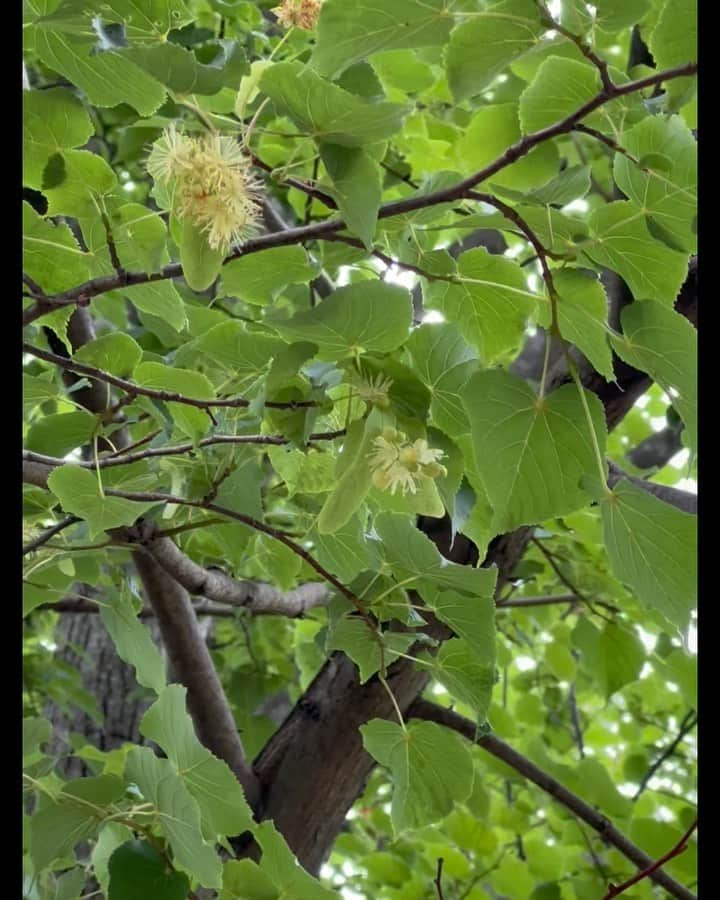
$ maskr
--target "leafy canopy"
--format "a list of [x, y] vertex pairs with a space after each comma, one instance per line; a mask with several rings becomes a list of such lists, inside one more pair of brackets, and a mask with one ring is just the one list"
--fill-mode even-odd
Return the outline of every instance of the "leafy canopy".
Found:
[[[590, 900], [635, 874], [636, 866], [512, 766], [518, 753], [599, 811], [653, 859], [672, 849], [694, 821], [696, 518], [671, 487], [694, 488], [697, 420], [693, 288], [696, 226], [695, 0], [563, 0], [547, 7], [532, 0], [283, 0], [281, 6], [220, 0], [33, 0], [24, 4], [24, 346], [25, 876], [24, 897], [75, 899], [91, 890], [112, 900], [181, 900], [202, 888], [225, 900], [302, 900], [335, 896], [407, 900], [436, 897]], [[319, 875], [304, 871], [274, 822], [256, 823], [234, 747], [249, 761], [260, 752], [332, 654], [350, 657], [364, 690], [392, 700], [387, 717], [369, 714], [354, 737], [376, 765]], [[139, 558], [151, 558], [161, 581], [198, 596], [213, 618], [210, 657], [232, 735], [212, 744], [198, 703], [192, 667], [169, 674], [157, 640], [177, 660], [170, 626], [150, 630], [155, 607]], [[115, 696], [94, 696], [86, 665], [69, 662], [67, 623], [92, 608], [91, 623], [132, 673], [136, 731], [97, 740], [57, 723], [82, 711], [96, 735]], [[423, 696], [469, 721], [463, 737], [442, 720], [416, 721], [409, 701], [393, 694], [394, 674], [411, 664], [424, 674]], [[695, 881], [693, 844], [664, 868], [685, 897]], [[510, 743], [516, 756], [488, 755], [487, 733]], [[645, 876], [631, 890], [635, 898], [661, 896]]]

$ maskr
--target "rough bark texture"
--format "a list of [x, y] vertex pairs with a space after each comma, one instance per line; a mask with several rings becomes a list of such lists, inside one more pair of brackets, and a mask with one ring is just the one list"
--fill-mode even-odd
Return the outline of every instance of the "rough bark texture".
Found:
[[[280, 728], [255, 760], [254, 767], [262, 785], [261, 816], [272, 819], [304, 867], [313, 874], [318, 872], [343, 824], [348, 810], [362, 792], [375, 763], [362, 746], [358, 727], [374, 717], [392, 719], [396, 714], [390, 697], [376, 676], [361, 686], [355, 665], [342, 653], [335, 653], [325, 665]], [[427, 685], [430, 675], [404, 658], [388, 668], [387, 680], [403, 714]], [[458, 535], [448, 556], [458, 563], [478, 561], [476, 547], [462, 535]], [[435, 527], [433, 539], [447, 551], [449, 526], [446, 520], [424, 520]], [[496, 549], [489, 554], [488, 561], [502, 564], [513, 555], [502, 538], [495, 542]], [[449, 631], [434, 623], [430, 627], [438, 629], [437, 637], [448, 637]], [[516, 535], [507, 538], [516, 546]]]
[[[95, 697], [103, 720], [99, 723], [76, 707], [67, 713], [53, 704], [48, 710], [53, 726], [53, 752], [66, 753], [69, 735], [73, 733], [82, 735], [88, 743], [104, 751], [115, 749], [128, 741], [144, 744], [137, 727], [150, 701], [136, 682], [132, 668], [120, 660], [113, 644], [97, 615], [80, 614], [61, 617], [57, 630], [58, 656], [79, 672], [83, 688]], [[65, 777], [78, 777], [91, 773], [79, 757], [68, 757], [62, 766]], [[148, 624], [154, 639], [158, 643], [158, 629], [154, 622]]]
[[[88, 741], [103, 750], [113, 749], [125, 742], [142, 743], [138, 728], [139, 722], [149, 703], [140, 692], [131, 667], [122, 662], [108, 633], [97, 615], [78, 614], [61, 617], [56, 630], [59, 658], [80, 670], [83, 688], [96, 698], [106, 722], [99, 725], [78, 709], [68, 715], [53, 704], [45, 711], [53, 727], [53, 734], [62, 736], [74, 732], [84, 735]], [[78, 308], [69, 320], [68, 334], [72, 347], [77, 349], [95, 338], [91, 316], [86, 309]], [[90, 386], [74, 393], [75, 399], [91, 412], [99, 413], [106, 409], [110, 398], [106, 385], [93, 381]], [[73, 777], [89, 773], [79, 759], [69, 758], [62, 769], [65, 775]], [[122, 427], [113, 434], [113, 441], [118, 448], [129, 443], [128, 431]], [[64, 355], [68, 355], [65, 346], [55, 338], [52, 332], [46, 329], [51, 346]], [[63, 378], [70, 387], [78, 378], [71, 373], [64, 373]], [[158, 632], [154, 622], [150, 628], [156, 640]], [[109, 449], [108, 445], [100, 442], [101, 449]]]
[[237, 728], [202, 634], [199, 628], [187, 591], [164, 571], [147, 550], [133, 551], [133, 560], [143, 584], [144, 591], [154, 611], [175, 680], [187, 687], [187, 705], [198, 738], [211, 752], [229, 765], [242, 785], [249, 803], [254, 807], [258, 799], [258, 786], [245, 757]]

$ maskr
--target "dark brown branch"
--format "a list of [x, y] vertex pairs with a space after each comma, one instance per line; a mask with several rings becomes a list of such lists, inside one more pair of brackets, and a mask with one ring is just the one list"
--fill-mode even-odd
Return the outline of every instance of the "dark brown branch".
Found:
[[648, 493], [686, 513], [693, 515], [697, 515], [697, 495], [693, 493], [643, 479], [629, 475], [609, 460], [608, 486], [613, 487], [621, 480], [626, 480]]
[[623, 834], [603, 815], [565, 787], [558, 781], [494, 735], [478, 736], [476, 724], [454, 712], [419, 698], [409, 709], [408, 716], [435, 722], [456, 731], [468, 740], [473, 742], [509, 766], [524, 778], [533, 783], [560, 803], [574, 815], [586, 823], [636, 865], [644, 870], [643, 877], [647, 877], [663, 887], [674, 897], [684, 900], [696, 900], [695, 895], [660, 869], [658, 865], [643, 851]]
[[691, 709], [682, 720], [678, 733], [671, 743], [662, 751], [643, 777], [637, 790], [633, 796], [633, 801], [637, 800], [646, 788], [654, 775], [659, 770], [666, 760], [672, 756], [679, 745], [690, 731], [696, 726], [698, 719], [697, 714]]
[[22, 551], [23, 556], [36, 550], [62, 531], [71, 525], [81, 520], [78, 517], [70, 515], [47, 529], [27, 544], [23, 546]]
[[659, 469], [663, 467], [683, 448], [682, 439], [682, 424], [676, 425], [669, 424], [664, 428], [652, 434], [638, 444], [626, 454], [627, 459], [636, 467], [640, 469]]
[[[76, 463], [89, 469], [106, 468], [130, 464], [145, 459], [184, 454], [193, 452], [200, 448], [217, 445], [231, 445], [240, 444], [280, 446], [290, 444], [289, 440], [281, 436], [265, 435], [213, 435], [201, 440], [195, 444], [191, 442], [127, 453], [99, 457], [97, 461], [80, 461]], [[53, 467], [67, 464], [67, 460], [23, 450], [23, 460]], [[344, 429], [334, 432], [322, 432], [309, 435], [308, 442], [331, 440], [341, 437], [345, 434]]]
[[545, 25], [561, 34], [572, 42], [579, 50], [598, 70], [603, 88], [608, 91], [613, 91], [614, 85], [609, 75], [607, 62], [598, 56], [583, 36], [575, 33], [566, 28], [553, 17], [542, 3], [538, 2], [542, 20]]
[[435, 886], [438, 900], [444, 900], [444, 897], [442, 885], [442, 876], [444, 860], [441, 856], [437, 861], [437, 867], [436, 876], [433, 882]]
[[[573, 113], [553, 125], [524, 136], [505, 150], [501, 155], [478, 172], [450, 187], [426, 194], [420, 194], [384, 205], [378, 210], [378, 218], [385, 218], [425, 208], [442, 203], [454, 202], [467, 196], [467, 192], [524, 156], [541, 143], [572, 131], [582, 119], [609, 101], [660, 84], [671, 79], [696, 74], [697, 63], [689, 62], [621, 85], [605, 87]], [[96, 278], [52, 297], [42, 304], [36, 304], [24, 311], [23, 322], [26, 326], [51, 309], [79, 302], [86, 304], [95, 296], [117, 288], [169, 279], [182, 275], [182, 266], [176, 262], [155, 273], [127, 272], [122, 280], [116, 275]], [[261, 236], [249, 240], [233, 249], [224, 262], [267, 249], [321, 239], [346, 227], [345, 222], [338, 218]]]
[[[287, 178], [277, 179], [280, 184], [292, 187], [304, 193], [310, 198], [314, 198], [319, 200], [331, 209], [337, 209], [337, 203], [330, 195], [317, 188], [312, 185], [291, 177], [285, 177]], [[269, 173], [275, 181], [274, 174], [276, 170], [271, 166], [260, 159], [255, 154], [250, 154], [253, 164], [257, 167]]]
[[650, 878], [654, 880], [653, 876], [664, 864], [687, 850], [689, 839], [697, 827], [698, 823], [697, 818], [690, 827], [673, 848], [650, 866], [628, 880], [617, 886], [610, 884], [609, 889], [603, 900], [611, 900], [642, 880], [646, 878]]
[[530, 607], [572, 603], [576, 603], [578, 599], [577, 595], [573, 593], [567, 594], [553, 595], [530, 597], [524, 597], [499, 601], [495, 604], [497, 609]]
[[[53, 363], [66, 370], [81, 374], [95, 380], [115, 386], [132, 396], [141, 395], [168, 402], [175, 402], [207, 410], [217, 407], [228, 408], [247, 408], [251, 402], [244, 398], [208, 399], [191, 398], [176, 392], [150, 388], [113, 375], [95, 367], [72, 360], [23, 342], [23, 351], [47, 362]], [[315, 406], [315, 401], [294, 401], [285, 403], [266, 401], [264, 405], [271, 408], [296, 409]]]

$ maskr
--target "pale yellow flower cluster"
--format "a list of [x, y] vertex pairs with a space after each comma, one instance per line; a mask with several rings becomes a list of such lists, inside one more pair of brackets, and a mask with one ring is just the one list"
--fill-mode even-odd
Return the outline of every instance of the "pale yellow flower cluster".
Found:
[[260, 218], [259, 187], [250, 170], [250, 163], [235, 139], [214, 133], [195, 137], [181, 134], [171, 125], [154, 145], [147, 162], [147, 170], [154, 179], [168, 185], [172, 192], [174, 214], [180, 219], [190, 219], [207, 237], [208, 243], [213, 249], [227, 252], [232, 244], [244, 241], [254, 233]]
[[319, 17], [321, 6], [321, 0], [283, 0], [280, 6], [276, 7], [271, 10], [276, 16], [280, 25], [286, 28], [297, 27], [306, 30], [311, 30], [315, 28]]
[[382, 491], [389, 488], [393, 496], [399, 487], [403, 494], [416, 493], [419, 481], [447, 476], [447, 469], [438, 462], [445, 454], [440, 449], [430, 449], [425, 439], [418, 439], [411, 443], [407, 439], [406, 435], [392, 428], [385, 428], [373, 442], [374, 449], [369, 456], [369, 463], [373, 470], [372, 477], [373, 484]]
[[372, 374], [365, 374], [357, 378], [354, 384], [354, 390], [357, 397], [367, 403], [386, 410], [390, 406], [389, 392], [394, 380], [378, 372], [374, 377]]

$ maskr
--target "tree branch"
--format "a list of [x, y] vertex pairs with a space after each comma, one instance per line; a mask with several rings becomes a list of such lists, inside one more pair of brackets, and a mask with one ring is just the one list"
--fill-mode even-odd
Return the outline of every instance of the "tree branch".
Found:
[[558, 781], [494, 735], [478, 736], [476, 724], [450, 710], [419, 698], [408, 710], [408, 716], [435, 722], [453, 730], [490, 753], [547, 793], [572, 813], [590, 826], [606, 841], [611, 844], [636, 865], [646, 871], [644, 875], [663, 887], [674, 897], [680, 900], [696, 900], [695, 895], [661, 870], [649, 856], [623, 834], [603, 815], [565, 787]]
[[308, 583], [288, 592], [283, 592], [265, 583], [235, 579], [216, 569], [207, 569], [195, 563], [181, 551], [172, 540], [166, 537], [158, 537], [145, 544], [146, 549], [160, 566], [192, 595], [199, 595], [216, 602], [244, 608], [255, 614], [266, 614], [286, 616], [293, 618], [300, 617], [309, 609], [320, 606], [326, 606], [331, 595], [326, 585], [321, 583]]
[[[609, 84], [574, 112], [553, 125], [524, 136], [505, 150], [500, 156], [473, 175], [445, 189], [415, 196], [386, 204], [378, 210], [378, 219], [385, 218], [443, 203], [453, 202], [467, 197], [467, 192], [526, 155], [539, 144], [572, 131], [582, 119], [609, 101], [662, 83], [671, 79], [696, 74], [697, 63], [689, 62], [621, 85]], [[23, 325], [29, 324], [52, 309], [76, 303], [86, 304], [95, 296], [117, 288], [169, 279], [182, 275], [182, 265], [173, 262], [156, 273], [133, 272], [96, 278], [33, 305], [23, 312]], [[267, 249], [321, 239], [347, 227], [342, 219], [336, 218], [251, 239], [233, 249], [224, 262]]]
[[[281, 436], [263, 435], [220, 435], [216, 434], [203, 439], [196, 443], [190, 442], [165, 447], [151, 448], [140, 451], [99, 457], [97, 461], [84, 460], [73, 463], [93, 470], [131, 464], [145, 459], [176, 455], [193, 452], [200, 448], [217, 445], [225, 445], [246, 444], [279, 446], [291, 444], [290, 440]], [[26, 461], [52, 467], [66, 465], [68, 460], [36, 453], [32, 451], [23, 450], [23, 461]], [[343, 429], [335, 432], [329, 432], [310, 434], [308, 442], [331, 440], [341, 437], [346, 433]]]
[[646, 788], [654, 775], [667, 759], [674, 754], [676, 749], [690, 731], [696, 726], [698, 719], [697, 715], [692, 709], [684, 717], [677, 735], [669, 745], [663, 750], [652, 764], [642, 779], [638, 789], [633, 796], [633, 801], [637, 800]]
[[698, 824], [698, 820], [696, 819], [690, 827], [673, 848], [650, 866], [628, 880], [617, 886], [610, 884], [609, 889], [603, 900], [611, 900], [642, 880], [646, 878], [650, 878], [654, 880], [653, 876], [660, 868], [664, 864], [684, 852], [688, 846], [688, 841]]
[[259, 784], [246, 758], [234, 719], [215, 669], [207, 646], [199, 630], [197, 619], [188, 594], [183, 587], [174, 580], [144, 548], [138, 548], [132, 555], [147, 597], [158, 621], [161, 636], [176, 679], [187, 688], [187, 703], [198, 738], [213, 754], [227, 763], [242, 786], [248, 803], [254, 808], [259, 800]]
[[648, 493], [686, 513], [693, 515], [697, 515], [697, 495], [693, 493], [665, 485], [659, 484], [627, 474], [612, 461], [608, 461], [609, 472], [608, 479], [608, 485], [613, 488], [620, 480], [626, 480]]

